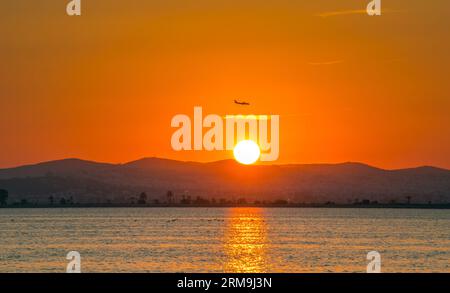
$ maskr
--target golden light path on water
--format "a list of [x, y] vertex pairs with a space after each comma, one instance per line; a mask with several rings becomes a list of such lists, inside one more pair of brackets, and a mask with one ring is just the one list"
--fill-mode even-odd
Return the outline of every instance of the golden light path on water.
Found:
[[224, 269], [226, 272], [245, 273], [262, 273], [267, 272], [267, 228], [262, 209], [254, 208], [234, 208], [229, 210], [229, 222], [226, 228], [224, 239], [224, 247], [226, 258]]

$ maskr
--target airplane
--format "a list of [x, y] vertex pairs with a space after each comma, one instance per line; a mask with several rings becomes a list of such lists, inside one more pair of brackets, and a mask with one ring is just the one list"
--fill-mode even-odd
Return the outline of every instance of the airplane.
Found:
[[234, 100], [234, 103], [238, 105], [249, 106], [250, 104], [251, 103], [245, 102], [240, 102], [236, 100]]

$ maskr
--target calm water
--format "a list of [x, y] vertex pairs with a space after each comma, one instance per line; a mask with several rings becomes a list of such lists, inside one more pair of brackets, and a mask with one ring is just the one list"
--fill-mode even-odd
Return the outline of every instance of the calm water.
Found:
[[81, 266], [83, 272], [365, 272], [367, 264], [366, 256], [369, 251], [375, 250], [381, 253], [383, 272], [450, 272], [450, 210], [342, 209], [237, 208], [116, 208], [86, 209], [0, 209], [0, 272], [64, 272], [67, 263], [65, 256], [71, 249], [81, 252]]

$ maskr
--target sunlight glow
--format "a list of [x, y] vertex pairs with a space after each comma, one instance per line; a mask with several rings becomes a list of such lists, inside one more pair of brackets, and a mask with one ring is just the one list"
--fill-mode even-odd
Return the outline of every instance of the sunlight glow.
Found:
[[259, 159], [260, 155], [260, 149], [259, 147], [254, 141], [250, 140], [243, 140], [236, 145], [234, 149], [234, 156], [236, 160], [240, 163], [247, 165], [253, 164], [254, 163]]

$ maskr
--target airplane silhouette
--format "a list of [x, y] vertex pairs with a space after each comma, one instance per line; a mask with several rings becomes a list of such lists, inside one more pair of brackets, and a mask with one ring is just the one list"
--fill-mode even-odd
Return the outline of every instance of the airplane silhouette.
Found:
[[249, 106], [250, 104], [251, 103], [245, 102], [239, 102], [241, 101], [234, 100], [234, 103], [240, 105]]

